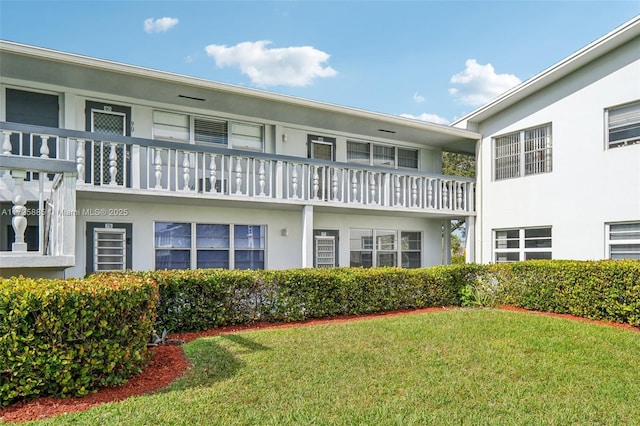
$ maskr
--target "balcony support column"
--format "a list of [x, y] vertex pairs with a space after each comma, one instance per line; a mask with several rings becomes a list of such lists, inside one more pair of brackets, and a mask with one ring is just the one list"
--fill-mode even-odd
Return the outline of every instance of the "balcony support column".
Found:
[[466, 263], [476, 263], [475, 246], [476, 237], [475, 234], [475, 216], [468, 216], [465, 221], [466, 225], [466, 232], [465, 255]]
[[447, 265], [451, 263], [451, 219], [447, 219], [443, 221], [443, 264]]
[[27, 227], [26, 209], [25, 205], [27, 200], [24, 194], [23, 186], [24, 180], [26, 177], [26, 171], [20, 170], [15, 170], [11, 172], [15, 185], [12, 198], [14, 206], [12, 208], [12, 212], [13, 216], [12, 221], [12, 225], [15, 235], [15, 239], [12, 245], [12, 252], [27, 252], [27, 245], [24, 238], [24, 234]]
[[313, 267], [313, 205], [305, 205], [302, 210], [302, 268]]

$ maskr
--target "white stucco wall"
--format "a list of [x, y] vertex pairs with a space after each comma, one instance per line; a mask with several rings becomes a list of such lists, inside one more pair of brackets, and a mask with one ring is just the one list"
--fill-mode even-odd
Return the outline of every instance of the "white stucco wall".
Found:
[[[605, 222], [640, 220], [640, 145], [608, 149], [605, 145], [606, 129], [605, 108], [640, 100], [640, 39], [632, 43], [616, 50], [510, 108], [481, 123], [478, 129], [483, 136], [479, 154], [480, 168], [478, 196], [480, 201], [476, 240], [481, 257], [477, 260], [486, 263], [493, 261], [493, 229], [552, 226], [552, 256], [556, 259], [600, 259], [606, 256]], [[492, 137], [545, 124], [552, 124], [553, 172], [497, 181], [493, 180]]]
[[[257, 225], [267, 225], [266, 238], [265, 267], [269, 269], [283, 269], [303, 266], [302, 228], [303, 224], [302, 206], [296, 206], [291, 209], [281, 209], [253, 207], [228, 207], [181, 204], [174, 200], [163, 202], [155, 200], [151, 202], [135, 202], [130, 199], [124, 200], [101, 200], [80, 198], [77, 202], [77, 212], [84, 212], [116, 209], [119, 213], [115, 215], [92, 216], [79, 214], [76, 218], [76, 265], [66, 270], [66, 277], [80, 277], [86, 274], [86, 256], [87, 250], [86, 231], [88, 222], [125, 223], [132, 223], [132, 268], [138, 270], [151, 270], [155, 268], [154, 241], [154, 221]], [[313, 229], [339, 230], [339, 256], [340, 266], [349, 266], [349, 229], [354, 228], [387, 229], [422, 232], [422, 265], [427, 266], [440, 264], [442, 260], [441, 247], [441, 221], [437, 219], [413, 218], [403, 218], [350, 211], [344, 214], [336, 213], [324, 213], [317, 210], [313, 212]], [[287, 235], [283, 235], [282, 229], [287, 229]]]

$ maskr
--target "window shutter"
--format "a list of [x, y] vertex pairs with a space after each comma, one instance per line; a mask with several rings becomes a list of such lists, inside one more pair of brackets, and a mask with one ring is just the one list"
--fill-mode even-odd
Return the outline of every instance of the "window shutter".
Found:
[[196, 142], [210, 143], [215, 144], [227, 144], [228, 140], [228, 125], [226, 121], [220, 120], [214, 120], [199, 118], [194, 118], [194, 138]]

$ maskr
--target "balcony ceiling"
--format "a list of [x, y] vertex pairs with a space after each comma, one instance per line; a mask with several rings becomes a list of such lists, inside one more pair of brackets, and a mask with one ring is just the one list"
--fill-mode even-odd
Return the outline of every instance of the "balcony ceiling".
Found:
[[72, 88], [81, 92], [98, 92], [117, 97], [142, 99], [167, 105], [171, 109], [175, 106], [208, 111], [213, 115], [217, 113], [228, 113], [259, 118], [267, 122], [281, 122], [362, 135], [369, 137], [408, 142], [439, 147], [448, 151], [475, 154], [475, 143], [481, 135], [469, 131], [396, 116], [375, 113], [367, 111], [230, 85], [179, 75], [21, 45], [0, 44], [0, 74], [3, 79], [17, 79]]

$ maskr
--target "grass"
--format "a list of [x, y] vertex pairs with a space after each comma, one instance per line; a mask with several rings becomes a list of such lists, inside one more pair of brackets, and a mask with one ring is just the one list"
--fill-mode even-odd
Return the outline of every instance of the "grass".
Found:
[[634, 424], [640, 417], [640, 333], [593, 324], [518, 312], [482, 309], [454, 309], [446, 311], [297, 328], [286, 328], [238, 333], [197, 340], [186, 345], [183, 349], [194, 365], [188, 373], [161, 393], [104, 405], [85, 412], [60, 416], [36, 424], [113, 425], [395, 425], [430, 424], [499, 425]]

